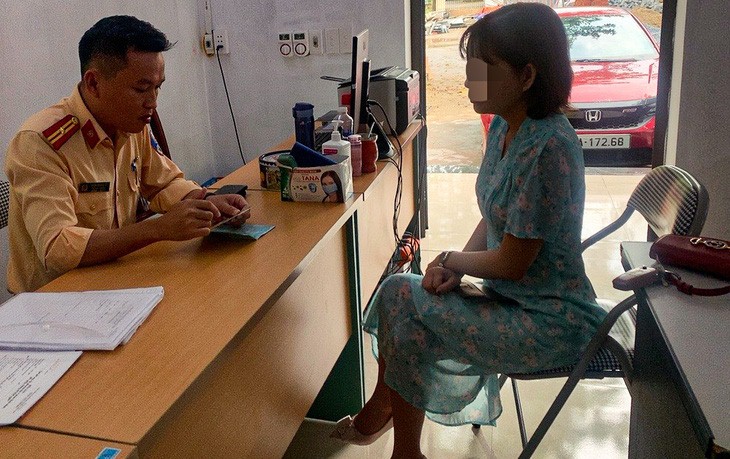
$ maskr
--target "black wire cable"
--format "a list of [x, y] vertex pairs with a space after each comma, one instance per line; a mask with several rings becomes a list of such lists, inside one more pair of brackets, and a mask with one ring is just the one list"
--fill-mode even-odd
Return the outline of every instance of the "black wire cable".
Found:
[[[412, 260], [409, 266], [410, 271], [416, 274], [424, 274], [421, 268], [420, 243], [420, 237], [414, 237], [412, 233], [408, 231], [405, 231], [403, 239], [412, 238], [409, 240], [417, 242], [415, 244], [411, 243], [409, 244], [412, 255]], [[423, 199], [425, 196], [425, 188], [423, 188], [425, 183], [428, 170], [427, 167], [422, 167], [418, 178], [417, 185], [417, 189], [415, 190], [415, 214], [420, 215]], [[419, 112], [415, 118], [421, 120], [422, 126], [420, 133], [425, 139], [427, 136], [427, 128], [425, 116]], [[399, 143], [399, 145], [401, 140], [397, 139]], [[402, 157], [401, 159], [401, 166], [402, 164]]]
[[402, 241], [398, 233], [398, 229], [397, 225], [400, 212], [400, 207], [402, 195], [402, 163], [403, 157], [402, 150], [402, 146], [395, 131], [392, 126], [386, 113], [382, 106], [376, 100], [368, 99], [368, 106], [367, 110], [374, 122], [378, 122], [370, 109], [369, 105], [375, 105], [381, 110], [390, 133], [385, 133], [394, 137], [398, 145], [398, 162], [392, 158], [386, 159], [396, 167], [398, 173], [397, 178], [396, 190], [394, 198], [394, 210], [392, 222], [394, 239], [397, 247], [399, 247]]
[[218, 62], [225, 92], [226, 97], [228, 104], [232, 120], [237, 143], [240, 155], [244, 165], [246, 165], [246, 161], [244, 157], [242, 149], [241, 144], [234, 113], [228, 91], [225, 77], [224, 73], [220, 59], [219, 50], [223, 46], [217, 46], [215, 50], [216, 57]]
[[[419, 248], [420, 243], [410, 231], [405, 231], [402, 238], [398, 235], [398, 231], [397, 227], [402, 199], [403, 186], [402, 184], [403, 150], [401, 142], [384, 109], [377, 101], [369, 99], [367, 103], [368, 106], [367, 111], [376, 123], [375, 118], [369, 106], [373, 105], [378, 107], [383, 115], [386, 124], [390, 132], [389, 134], [397, 141], [399, 157], [397, 161], [392, 158], [386, 160], [396, 167], [398, 174], [395, 199], [394, 200], [393, 230], [397, 249], [396, 255], [400, 255], [402, 247], [411, 257], [411, 262], [404, 272], [412, 271], [418, 274], [422, 274]], [[425, 167], [420, 172], [420, 178], [418, 182], [418, 188], [415, 192], [416, 203], [415, 204], [415, 213], [419, 214], [423, 201], [424, 195], [422, 186], [425, 182], [427, 171]], [[405, 264], [402, 260], [394, 259], [395, 255], [389, 262], [387, 270], [381, 281], [388, 275], [398, 272]], [[419, 115], [418, 117], [424, 124], [422, 132], [426, 135], [425, 117]]]

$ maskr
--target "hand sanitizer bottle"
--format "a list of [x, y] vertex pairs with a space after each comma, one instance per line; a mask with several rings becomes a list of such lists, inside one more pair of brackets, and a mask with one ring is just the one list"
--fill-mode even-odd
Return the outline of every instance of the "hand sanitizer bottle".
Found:
[[341, 137], [346, 140], [350, 135], [354, 134], [353, 127], [354, 120], [347, 112], [347, 107], [341, 105], [338, 109], [338, 114], [335, 119], [337, 121], [341, 121]]
[[337, 120], [331, 121], [334, 125], [330, 140], [326, 142], [322, 145], [322, 153], [325, 155], [330, 155], [337, 154], [344, 155], [349, 157], [351, 153], [351, 145], [349, 141], [343, 140], [338, 128], [341, 121]]

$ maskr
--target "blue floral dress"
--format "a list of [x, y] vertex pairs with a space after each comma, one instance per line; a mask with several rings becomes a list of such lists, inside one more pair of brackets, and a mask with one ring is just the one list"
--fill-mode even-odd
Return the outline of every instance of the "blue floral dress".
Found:
[[518, 281], [485, 279], [483, 283], [497, 293], [500, 300], [469, 300], [454, 291], [438, 296], [430, 294], [421, 287], [422, 276], [403, 274], [392, 275], [382, 283], [365, 313], [364, 330], [373, 335], [373, 352], [386, 360], [385, 383], [412, 405], [424, 410], [430, 419], [445, 425], [477, 424], [493, 425], [501, 412], [497, 374], [553, 368], [574, 362], [606, 314], [596, 303], [584, 269], [580, 248], [585, 189], [583, 155], [576, 133], [564, 115], [554, 115], [540, 120], [526, 118], [502, 158], [507, 123], [497, 115], [490, 127], [487, 148], [476, 182], [477, 199], [483, 217], [487, 223], [487, 249], [496, 249], [507, 232], [518, 238], [543, 239], [543, 247], [523, 278]]

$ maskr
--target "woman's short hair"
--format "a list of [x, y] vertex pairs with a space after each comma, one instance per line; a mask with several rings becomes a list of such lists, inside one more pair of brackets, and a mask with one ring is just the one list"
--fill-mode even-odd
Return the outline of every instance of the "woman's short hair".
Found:
[[488, 62], [493, 62], [495, 58], [504, 61], [519, 72], [528, 64], [533, 64], [536, 70], [535, 82], [526, 93], [527, 115], [534, 119], [540, 119], [554, 113], [558, 113], [567, 108], [573, 77], [569, 54], [569, 46], [564, 26], [556, 12], [547, 5], [535, 3], [516, 3], [501, 7], [485, 16], [473, 24], [464, 32], [459, 45], [462, 58], [478, 58]]
[[117, 15], [101, 19], [85, 32], [80, 41], [78, 47], [81, 71], [82, 76], [95, 60], [102, 66], [102, 70], [110, 77], [126, 65], [127, 52], [131, 50], [145, 52], [161, 52], [169, 50], [174, 44], [169, 42], [165, 34], [157, 29], [149, 23], [131, 16], [123, 15]]

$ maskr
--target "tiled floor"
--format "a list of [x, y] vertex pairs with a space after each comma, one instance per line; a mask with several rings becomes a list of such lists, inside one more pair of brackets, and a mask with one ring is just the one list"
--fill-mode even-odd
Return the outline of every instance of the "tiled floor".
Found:
[[[581, 381], [539, 447], [534, 458], [627, 458], [630, 399], [622, 380]], [[480, 217], [474, 198], [475, 174], [430, 173], [428, 177], [429, 195], [429, 227], [426, 237], [420, 242], [424, 265], [443, 250], [462, 248]], [[512, 393], [506, 386], [501, 394], [504, 410], [495, 427], [483, 427], [476, 436], [470, 426], [446, 427], [426, 420], [422, 437], [423, 452], [431, 459], [492, 458], [516, 458], [521, 448]], [[626, 205], [629, 195], [643, 175], [644, 170], [627, 170], [623, 173], [588, 169], [586, 179], [587, 192], [583, 236], [587, 237], [620, 215]], [[286, 454], [286, 458], [343, 458], [362, 459], [389, 458], [392, 450], [392, 430], [368, 447], [350, 446], [328, 439], [333, 423], [306, 420], [302, 425]], [[587, 271], [599, 296], [617, 301], [627, 295], [611, 288], [611, 280], [623, 271], [620, 263], [618, 243], [624, 240], [645, 240], [646, 228], [641, 217], [635, 214], [624, 227], [584, 252]], [[519, 388], [529, 435], [534, 429], [565, 380], [519, 381]], [[369, 394], [374, 386], [377, 368], [366, 337], [366, 390]]]

